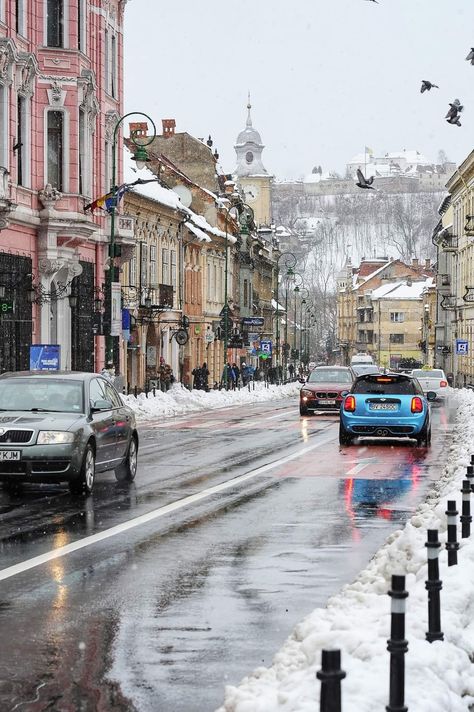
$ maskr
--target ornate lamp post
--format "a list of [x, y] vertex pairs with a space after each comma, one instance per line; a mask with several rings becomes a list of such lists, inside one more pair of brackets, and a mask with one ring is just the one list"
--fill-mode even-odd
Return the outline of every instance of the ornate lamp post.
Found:
[[235, 205], [226, 212], [225, 217], [225, 269], [224, 292], [224, 306], [223, 310], [224, 330], [223, 378], [224, 388], [228, 388], [227, 354], [229, 338], [229, 317], [228, 294], [228, 221], [229, 217], [239, 221], [240, 230], [241, 234], [248, 234], [254, 223], [254, 213], [253, 209], [241, 200], [237, 193], [236, 197], [238, 201]]
[[[116, 309], [120, 308], [118, 305], [113, 303], [112, 284], [117, 281], [116, 269], [114, 265], [114, 261], [116, 256], [115, 235], [115, 212], [117, 205], [117, 200], [118, 186], [116, 186], [116, 149], [119, 129], [122, 123], [127, 117], [139, 115], [144, 117], [150, 121], [153, 128], [153, 136], [139, 136], [137, 132], [132, 132], [130, 138], [136, 147], [133, 159], [136, 163], [137, 169], [141, 170], [149, 160], [145, 147], [153, 142], [156, 136], [156, 128], [152, 119], [146, 113], [133, 111], [126, 114], [119, 118], [115, 126], [113, 134], [112, 151], [112, 155], [111, 206], [109, 210], [110, 214], [110, 232], [109, 249], [110, 267], [108, 271], [106, 281], [109, 304], [109, 315], [112, 322], [112, 315]], [[112, 334], [112, 324], [111, 322], [107, 337], [106, 352], [106, 362], [113, 363], [113, 352], [114, 338], [117, 334]]]
[[[279, 307], [279, 286], [280, 264], [280, 260], [281, 260], [287, 272], [295, 267], [298, 258], [291, 252], [282, 252], [278, 257], [276, 261], [276, 283], [275, 290], [276, 312], [276, 358], [277, 366], [281, 366], [280, 357], [280, 330]], [[286, 347], [287, 339], [285, 335], [285, 345]], [[287, 317], [285, 312], [285, 321]], [[284, 308], [287, 309], [287, 304]]]

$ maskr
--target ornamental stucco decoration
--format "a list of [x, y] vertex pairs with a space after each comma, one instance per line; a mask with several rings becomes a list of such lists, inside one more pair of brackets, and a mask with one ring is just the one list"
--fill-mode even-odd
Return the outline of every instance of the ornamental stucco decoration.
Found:
[[115, 128], [120, 118], [119, 114], [115, 110], [110, 110], [106, 112], [105, 121], [105, 134], [108, 141], [112, 141]]
[[62, 196], [61, 192], [48, 183], [42, 190], [38, 192], [39, 199], [43, 205], [46, 209], [50, 209], [54, 208], [58, 200], [60, 200]]
[[50, 106], [59, 107], [64, 106], [65, 101], [67, 92], [63, 88], [61, 83], [55, 78], [51, 83], [51, 88], [47, 90], [47, 93]]
[[5, 83], [10, 84], [13, 80], [13, 67], [15, 60], [15, 55], [12, 42], [9, 38], [0, 38], [0, 79]]
[[38, 67], [36, 59], [32, 53], [22, 53], [19, 55], [18, 66], [18, 77], [19, 93], [27, 97], [31, 97], [34, 92], [34, 82], [38, 72]]

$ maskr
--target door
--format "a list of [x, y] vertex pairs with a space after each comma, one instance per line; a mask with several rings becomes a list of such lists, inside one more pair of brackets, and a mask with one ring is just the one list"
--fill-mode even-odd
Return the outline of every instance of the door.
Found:
[[[97, 444], [96, 459], [97, 469], [109, 469], [113, 467], [113, 460], [115, 457], [115, 424], [114, 411], [113, 407], [108, 409], [102, 409], [91, 414], [91, 425], [95, 435]], [[109, 399], [105, 390], [104, 386], [106, 382], [101, 378], [95, 378], [90, 381], [89, 394], [89, 402], [91, 408]]]
[[131, 435], [131, 427], [130, 423], [131, 419], [129, 408], [123, 404], [122, 400], [116, 390], [109, 382], [105, 382], [104, 386], [107, 399], [113, 403], [114, 407], [113, 416], [114, 420], [115, 442], [116, 449], [114, 457], [120, 460], [126, 456]]

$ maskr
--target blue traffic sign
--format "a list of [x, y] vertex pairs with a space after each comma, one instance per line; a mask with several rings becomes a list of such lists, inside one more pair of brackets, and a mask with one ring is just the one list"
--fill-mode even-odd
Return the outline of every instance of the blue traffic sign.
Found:
[[464, 339], [456, 339], [456, 354], [459, 355], [468, 355], [469, 352], [468, 341]]

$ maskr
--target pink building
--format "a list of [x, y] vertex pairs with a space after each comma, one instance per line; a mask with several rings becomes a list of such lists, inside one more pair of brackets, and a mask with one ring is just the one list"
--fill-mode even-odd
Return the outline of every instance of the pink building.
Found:
[[[84, 206], [108, 191], [111, 185], [113, 131], [122, 112], [123, 78], [123, 17], [125, 0], [0, 0], [0, 371], [29, 369], [30, 344], [59, 344], [61, 348], [61, 368], [92, 371], [102, 368], [104, 355], [104, 337], [95, 334], [101, 331], [99, 298], [104, 301], [105, 264], [110, 227], [109, 217], [84, 211]], [[133, 224], [117, 218], [116, 237], [119, 243], [133, 237]], [[117, 184], [121, 177], [121, 147], [117, 146]]]

